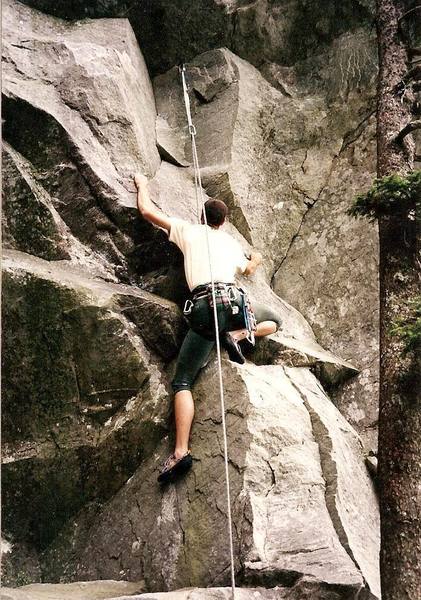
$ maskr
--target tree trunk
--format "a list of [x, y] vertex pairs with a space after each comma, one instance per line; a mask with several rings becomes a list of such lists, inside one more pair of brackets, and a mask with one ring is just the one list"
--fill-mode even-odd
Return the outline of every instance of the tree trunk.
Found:
[[[379, 218], [380, 270], [380, 385], [379, 434], [379, 466], [381, 533], [381, 550], [380, 565], [383, 600], [413, 600], [421, 597], [421, 500], [420, 495], [421, 471], [421, 418], [419, 368], [415, 350], [405, 354], [403, 340], [390, 334], [391, 327], [397, 318], [405, 317], [409, 312], [408, 301], [420, 293], [417, 260], [417, 226], [414, 209], [412, 215], [404, 211], [398, 216]], [[414, 142], [410, 134], [398, 143], [395, 137], [411, 119], [411, 91], [402, 84], [409, 67], [409, 59], [404, 36], [405, 20], [411, 15], [402, 16], [416, 4], [401, 0], [377, 0], [377, 17], [379, 60], [378, 106], [377, 121], [378, 166], [378, 178], [397, 173], [404, 175], [413, 169]]]

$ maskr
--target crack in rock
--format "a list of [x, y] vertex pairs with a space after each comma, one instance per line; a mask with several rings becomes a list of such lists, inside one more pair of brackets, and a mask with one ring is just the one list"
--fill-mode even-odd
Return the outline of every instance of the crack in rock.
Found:
[[326, 506], [334, 528], [340, 542], [355, 565], [363, 580], [365, 586], [369, 587], [358, 563], [350, 546], [348, 536], [343, 526], [342, 521], [337, 509], [336, 502], [336, 495], [338, 491], [337, 482], [337, 466], [335, 461], [332, 457], [332, 442], [328, 430], [318, 414], [310, 405], [306, 397], [301, 390], [287, 373], [288, 379], [303, 401], [305, 407], [309, 414], [314, 437], [319, 449], [321, 470], [326, 484], [325, 493]]
[[306, 198], [313, 201], [311, 202], [304, 202], [307, 208], [303, 214], [301, 220], [295, 233], [292, 237], [285, 253], [279, 264], [275, 267], [270, 280], [270, 286], [273, 290], [275, 279], [284, 262], [288, 257], [290, 251], [295, 241], [300, 233], [305, 220], [309, 212], [316, 204], [327, 187], [333, 172], [337, 157], [334, 157], [331, 164], [328, 174], [324, 183], [317, 194], [315, 200], [309, 197], [296, 186], [293, 187]]

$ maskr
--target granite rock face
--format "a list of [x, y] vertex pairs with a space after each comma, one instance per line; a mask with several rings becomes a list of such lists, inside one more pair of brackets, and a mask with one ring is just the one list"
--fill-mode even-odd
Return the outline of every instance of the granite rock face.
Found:
[[67, 231], [62, 221], [52, 205], [51, 199], [44, 189], [32, 178], [26, 163], [22, 156], [5, 143], [2, 158], [4, 185], [3, 189], [4, 199], [3, 241], [5, 245], [25, 251], [49, 260], [70, 259], [68, 245], [65, 240]]
[[[265, 281], [311, 322], [326, 347], [347, 358], [361, 371], [361, 375], [332, 392], [337, 405], [359, 430], [370, 448], [376, 448], [378, 320], [377, 233], [374, 227], [350, 218], [346, 211], [356, 193], [373, 178], [375, 169], [374, 117], [370, 102], [370, 91], [362, 93], [352, 76], [342, 71], [347, 48], [349, 61], [358, 51], [366, 53], [368, 90], [373, 89], [371, 42], [364, 32], [359, 31], [352, 40], [344, 36], [342, 50], [335, 46], [326, 57], [332, 98], [319, 94], [304, 94], [304, 88], [296, 83], [287, 95], [271, 86], [256, 69], [227, 50], [207, 52], [187, 65], [188, 82], [191, 90], [193, 119], [197, 130], [198, 151], [204, 185], [209, 195], [223, 198], [230, 208], [230, 221], [250, 244], [265, 255]], [[185, 125], [185, 109], [179, 82], [179, 71], [175, 68], [153, 80], [159, 117], [179, 139], [178, 149], [184, 146], [183, 159], [189, 156], [189, 141]]]
[[2, 596], [2, 600], [52, 600], [60, 598], [60, 600], [103, 600], [124, 594], [125, 598], [140, 594], [143, 590], [143, 582], [106, 581], [78, 582], [67, 584], [32, 584], [23, 586], [18, 589], [3, 587]]
[[[20, 589], [5, 588], [1, 599], [8, 600], [55, 600], [60, 594], [60, 600], [129, 600], [231, 600], [232, 596], [231, 588], [191, 588], [170, 592], [137, 594], [139, 593], [129, 593], [137, 588], [138, 584], [119, 581], [94, 581], [69, 584], [37, 584], [25, 586]], [[348, 596], [344, 596], [344, 589], [339, 586], [335, 590], [330, 586], [324, 586], [310, 578], [304, 577], [291, 588], [278, 586], [271, 588], [242, 588], [236, 587], [235, 593], [238, 600], [339, 600], [343, 598], [350, 600], [355, 599], [355, 590], [351, 590]], [[365, 594], [363, 589], [358, 596], [361, 600], [370, 600], [370, 595]], [[114, 594], [120, 592], [128, 595], [115, 597]]]
[[[3, 258], [3, 292], [7, 302], [3, 309], [3, 372], [7, 382], [3, 392], [3, 525], [14, 542], [42, 549], [48, 546], [69, 518], [88, 502], [103, 501], [112, 496], [134, 471], [167, 429], [169, 384], [164, 365], [174, 357], [183, 335], [184, 327], [178, 308], [169, 302], [142, 291], [94, 279], [79, 269], [69, 268], [64, 262], [52, 263], [14, 251], [5, 251]], [[158, 323], [160, 329], [159, 354], [153, 332]], [[151, 326], [152, 337], [148, 337], [146, 323]]]
[[[230, 459], [231, 499], [233, 509], [236, 567], [241, 579], [252, 585], [262, 583], [268, 585], [296, 583], [301, 574], [356, 591], [364, 585], [378, 596], [378, 522], [375, 493], [361, 456], [361, 443], [355, 432], [326, 397], [321, 387], [307, 369], [247, 365], [238, 368], [228, 361], [223, 364], [226, 383], [227, 422]], [[227, 511], [224, 493], [224, 472], [216, 365], [213, 361], [201, 376], [195, 390], [196, 414], [191, 443], [194, 453], [193, 472], [177, 485], [161, 489], [156, 486], [157, 467], [168, 453], [170, 440], [165, 439], [96, 517], [95, 525], [87, 530], [75, 520], [71, 526], [72, 552], [66, 557], [59, 555], [60, 564], [54, 564], [56, 554], [53, 544], [46, 557], [53, 571], [65, 572], [75, 579], [99, 579], [108, 574], [115, 578], [121, 571], [128, 580], [145, 579], [148, 590], [162, 590], [190, 586], [227, 584], [229, 580], [229, 561], [227, 532], [223, 524]]]
[[329, 188], [323, 193], [318, 202], [304, 217], [300, 228], [274, 277], [273, 284], [276, 292], [290, 302], [304, 314], [312, 326], [318, 339], [328, 348], [354, 363], [362, 371], [356, 381], [348, 382], [333, 394], [336, 405], [352, 424], [363, 432], [367, 447], [376, 448], [377, 401], [378, 379], [378, 304], [373, 302], [378, 292], [377, 245], [377, 227], [347, 217], [345, 213], [351, 199], [363, 187], [368, 188], [375, 175], [374, 117], [370, 117], [355, 134], [359, 139], [345, 144], [339, 156], [335, 161]]
[[155, 104], [150, 81], [144, 62], [130, 27], [125, 20], [95, 21], [91, 24], [73, 25], [51, 20], [17, 3], [5, 2], [3, 9], [3, 96], [4, 137], [26, 159], [27, 169], [50, 195], [53, 206], [76, 238], [89, 248], [98, 252], [115, 267], [125, 268], [136, 255], [136, 247], [141, 238], [142, 228], [136, 231], [137, 215], [132, 174], [140, 169], [151, 178], [161, 163], [155, 141]]
[[[344, 216], [348, 201], [368, 179], [373, 159], [370, 93], [374, 64], [370, 34], [349, 15], [350, 3], [317, 19], [316, 33], [294, 60], [288, 48], [295, 23], [305, 21], [307, 7], [292, 1], [281, 12], [276, 2], [198, 1], [190, 13], [191, 27], [171, 33], [173, 43], [162, 53], [168, 31], [142, 42], [139, 32], [164, 21], [174, 29], [185, 3], [139, 2], [135, 10], [122, 2], [30, 2], [64, 18], [117, 16], [128, 7], [133, 24], [135, 14], [156, 15], [147, 26], [138, 21], [135, 33], [155, 76], [153, 85], [129, 21], [112, 18], [66, 22], [41, 13], [13, 0], [3, 2], [4, 213], [3, 226], [3, 376], [3, 523], [8, 544], [4, 583], [14, 585], [41, 581], [63, 583], [63, 598], [73, 593], [64, 582], [104, 579], [144, 581], [147, 593], [167, 591], [181, 598], [225, 598], [227, 589], [200, 590], [201, 586], [229, 585], [221, 428], [214, 356], [195, 386], [196, 416], [192, 438], [194, 470], [175, 486], [161, 490], [155, 482], [159, 466], [169, 453], [173, 440], [170, 381], [186, 325], [180, 310], [186, 291], [180, 254], [163, 233], [138, 217], [132, 174], [138, 170], [148, 176], [151, 200], [166, 213], [194, 222], [198, 217], [190, 150], [176, 58], [187, 35], [187, 71], [205, 194], [223, 197], [232, 211], [226, 228], [248, 251], [253, 247], [263, 252], [266, 265], [245, 283], [252, 299], [276, 308], [283, 323], [277, 334], [259, 342], [243, 368], [224, 361], [237, 579], [242, 597], [336, 599], [379, 597], [377, 500], [364, 463], [364, 447], [352, 424], [372, 444], [368, 431], [375, 424], [375, 314], [368, 314], [376, 296], [374, 232]], [[204, 6], [210, 16], [199, 44], [191, 30]], [[338, 31], [330, 26], [339, 9], [346, 17]], [[327, 387], [338, 408], [331, 403], [320, 383]], [[364, 241], [364, 251], [357, 253], [356, 238]], [[296, 273], [303, 273], [310, 283], [304, 287]], [[219, 22], [218, 39], [208, 37]], [[319, 55], [311, 54], [322, 36]], [[187, 585], [198, 589], [171, 592]], [[355, 12], [367, 14], [360, 2]]]
[[[192, 107], [197, 136], [199, 162], [202, 168], [202, 179], [208, 193], [224, 199], [230, 208], [230, 220], [248, 242], [265, 253], [267, 274], [269, 278], [287, 253], [291, 239], [297, 234], [305, 214], [327, 189], [334, 159], [340, 151], [350, 130], [358, 126], [360, 111], [364, 110], [365, 96], [355, 93], [347, 105], [330, 105], [323, 96], [303, 97], [302, 90], [296, 87], [287, 96], [272, 87], [256, 69], [227, 50], [218, 50], [203, 54], [187, 65], [187, 76], [193, 99]], [[180, 143], [185, 142], [184, 156], [188, 156], [190, 143], [186, 130], [184, 101], [181, 93], [173, 93], [179, 86], [180, 72], [175, 68], [153, 81], [159, 118], [166, 120], [171, 130], [179, 132]]]
[[129, 0], [91, 0], [88, 4], [82, 0], [23, 0], [25, 4], [55, 16], [70, 20], [75, 19], [111, 17], [125, 17], [130, 20], [151, 73], [155, 75], [192, 58], [206, 50], [226, 47], [252, 64], [269, 73], [277, 70], [277, 64], [288, 67], [297, 66], [301, 75], [314, 79], [320, 79], [320, 73], [311, 73], [316, 67], [319, 71], [323, 60], [322, 55], [343, 33], [353, 32], [363, 24], [370, 26], [374, 10], [374, 0], [349, 0], [339, 3], [329, 0], [323, 0], [317, 3], [295, 0], [285, 2], [262, 0], [196, 0], [193, 4], [187, 0], [174, 1], [168, 0], [140, 0], [134, 3]]

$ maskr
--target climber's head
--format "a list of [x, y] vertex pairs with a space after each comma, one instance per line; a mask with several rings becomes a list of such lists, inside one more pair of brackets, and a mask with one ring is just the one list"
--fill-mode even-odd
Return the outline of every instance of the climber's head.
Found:
[[[204, 206], [204, 211], [205, 209], [207, 223], [212, 227], [217, 228], [221, 226], [225, 221], [228, 211], [226, 204], [222, 200], [211, 198], [207, 200]], [[202, 223], [204, 222], [204, 218], [202, 214]]]

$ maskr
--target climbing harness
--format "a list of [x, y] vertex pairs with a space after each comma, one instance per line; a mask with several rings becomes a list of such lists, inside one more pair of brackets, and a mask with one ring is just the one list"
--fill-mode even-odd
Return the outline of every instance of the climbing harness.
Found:
[[[239, 316], [235, 319], [236, 329], [246, 328], [247, 332], [247, 338], [253, 347], [255, 343], [254, 334], [257, 327], [257, 321], [250, 301], [247, 292], [242, 288], [238, 287], [234, 284], [215, 282], [215, 290], [217, 307], [219, 312], [221, 306], [232, 317]], [[191, 316], [197, 301], [206, 299], [208, 304], [209, 310], [213, 313], [213, 305], [212, 288], [211, 284], [204, 284], [194, 289], [192, 293], [192, 297], [186, 300], [183, 311], [184, 314], [189, 321], [191, 328], [196, 331], [195, 325], [191, 321]], [[204, 333], [206, 327], [200, 326], [198, 333], [207, 337]], [[219, 334], [225, 328], [220, 325]], [[212, 328], [212, 336], [215, 336], [215, 329]]]
[[[235, 301], [235, 289], [233, 284], [227, 284], [216, 282], [214, 282], [214, 286], [217, 306], [221, 306], [232, 309], [235, 308], [232, 303]], [[192, 301], [195, 302], [205, 297], [208, 301], [209, 307], [213, 311], [214, 301], [213, 303], [212, 284], [206, 284], [194, 290], [195, 294], [193, 296]]]
[[232, 600], [235, 600], [235, 580], [234, 557], [232, 523], [230, 493], [230, 486], [228, 462], [228, 448], [226, 427], [224, 394], [222, 370], [220, 340], [217, 332], [219, 331], [216, 292], [216, 285], [213, 277], [208, 227], [205, 209], [204, 208], [205, 203], [203, 192], [195, 138], [196, 136], [196, 129], [192, 121], [190, 103], [186, 80], [186, 68], [184, 64], [180, 69], [182, 81], [184, 99], [189, 131], [191, 139], [194, 172], [197, 218], [199, 223], [201, 218], [200, 207], [202, 212], [205, 227], [211, 283], [211, 292], [214, 321], [217, 358], [219, 378], [219, 385], [221, 409], [224, 447], [225, 476], [226, 484], [227, 507], [231, 576]]

